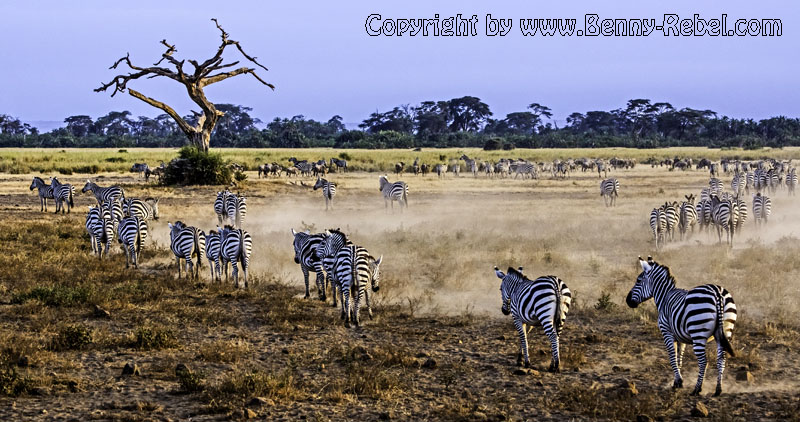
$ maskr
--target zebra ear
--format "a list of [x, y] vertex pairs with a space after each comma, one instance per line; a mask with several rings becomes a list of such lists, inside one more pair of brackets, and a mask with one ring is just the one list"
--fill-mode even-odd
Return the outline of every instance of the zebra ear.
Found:
[[382, 255], [375, 261], [375, 265], [378, 266], [382, 263]]
[[292, 235], [296, 236], [297, 233], [292, 227], [291, 230]]
[[305, 233], [306, 234], [310, 234], [310, 230], [306, 230]]
[[173, 224], [168, 222], [168, 227], [171, 229], [174, 227]]
[[651, 266], [648, 262], [641, 259], [641, 257], [639, 257], [640, 263], [642, 267], [643, 271], [648, 272], [650, 271], [652, 267]]
[[494, 268], [496, 274], [498, 278], [503, 279], [505, 276], [505, 274], [501, 271], [499, 269], [496, 265]]

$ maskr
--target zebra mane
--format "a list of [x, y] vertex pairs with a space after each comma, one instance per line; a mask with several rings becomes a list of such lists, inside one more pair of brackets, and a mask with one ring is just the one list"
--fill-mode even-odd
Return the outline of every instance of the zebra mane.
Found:
[[228, 224], [225, 224], [223, 228], [224, 229], [231, 230], [231, 231], [235, 229], [232, 225]]
[[32, 178], [35, 180], [42, 181], [40, 182], [45, 183], [43, 179], [41, 177], [35, 176]]
[[347, 235], [340, 230], [340, 228], [335, 228], [337, 229], [329, 229], [328, 232], [330, 232], [332, 234], [336, 234], [341, 235], [346, 241], [347, 239]]
[[521, 279], [526, 280], [527, 280], [527, 277], [520, 271], [512, 267], [509, 267], [507, 271], [507, 275], [509, 274], [513, 274]]
[[665, 265], [660, 264], [657, 262], [650, 260], [649, 262], [653, 269], [658, 268], [662, 268], [665, 272], [667, 277], [667, 281], [673, 285], [674, 287], [675, 283], [676, 285], [675, 278], [671, 273], [671, 271], [669, 267]]

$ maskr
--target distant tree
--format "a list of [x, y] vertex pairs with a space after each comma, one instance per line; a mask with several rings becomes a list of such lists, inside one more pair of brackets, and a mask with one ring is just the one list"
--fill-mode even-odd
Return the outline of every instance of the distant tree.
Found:
[[442, 134], [447, 132], [449, 123], [448, 110], [448, 102], [444, 101], [425, 101], [413, 109], [414, 115], [414, 125], [417, 135], [421, 137]]
[[81, 138], [87, 136], [92, 128], [94, 122], [90, 116], [86, 115], [77, 115], [68, 117], [63, 122], [66, 123], [66, 128], [72, 136]]
[[253, 108], [239, 105], [227, 104], [215, 104], [216, 109], [224, 113], [220, 117], [212, 135], [216, 137], [229, 140], [253, 130], [256, 130], [256, 124], [262, 123], [259, 119], [251, 117], [249, 113]]
[[330, 135], [333, 136], [337, 134], [346, 130], [344, 123], [342, 122], [343, 118], [339, 115], [335, 115], [329, 119], [326, 123]]
[[377, 111], [373, 113], [358, 126], [369, 133], [376, 133], [384, 131], [392, 131], [402, 133], [412, 133], [414, 128], [413, 118], [408, 106], [394, 107], [391, 111], [381, 113]]
[[486, 121], [488, 117], [492, 115], [489, 106], [476, 97], [470, 96], [463, 96], [465, 97], [456, 98], [449, 100], [447, 104], [448, 116], [451, 122], [449, 126], [450, 130], [455, 131], [478, 131]]

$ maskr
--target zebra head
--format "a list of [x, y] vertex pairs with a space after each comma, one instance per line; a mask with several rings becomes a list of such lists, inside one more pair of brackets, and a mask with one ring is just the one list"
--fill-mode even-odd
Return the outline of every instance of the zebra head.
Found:
[[170, 238], [172, 242], [175, 238], [185, 226], [184, 227], [184, 223], [180, 221], [177, 221], [173, 224], [168, 222], [168, 226], [170, 230]]
[[382, 262], [382, 254], [376, 261], [370, 257], [369, 264], [372, 275], [371, 282], [372, 280], [372, 288], [373, 292], [378, 292], [380, 287], [380, 266]]
[[46, 185], [44, 181], [39, 177], [34, 177], [30, 186], [31, 191], [42, 186]]
[[388, 179], [385, 175], [381, 175], [380, 177], [379, 175], [380, 186], [379, 191], [383, 191], [384, 186], [389, 183]]
[[144, 201], [149, 204], [152, 209], [153, 213], [153, 219], [157, 221], [159, 218], [158, 204], [160, 200], [160, 198], [148, 198]]
[[88, 191], [93, 191], [97, 185], [88, 180], [80, 192], [84, 193]]
[[652, 257], [648, 256], [648, 260], [646, 261], [639, 257], [639, 261], [643, 271], [638, 276], [635, 284], [627, 296], [625, 301], [630, 308], [636, 308], [641, 303], [653, 297], [653, 285], [652, 278], [654, 274], [653, 269], [660, 266], [652, 260]]
[[313, 190], [316, 190], [323, 187], [326, 180], [318, 177], [314, 186], [313, 185]]
[[300, 255], [302, 252], [302, 247], [307, 237], [310, 233], [308, 230], [304, 232], [296, 232], [292, 227], [291, 232], [293, 236], [293, 246], [295, 253], [294, 258], [295, 264], [300, 264]]
[[496, 265], [494, 268], [496, 276], [502, 280], [500, 288], [501, 294], [502, 305], [501, 306], [501, 312], [505, 315], [510, 315], [510, 298], [512, 290], [510, 281], [508, 276], [512, 275], [511, 273], [517, 271], [509, 267], [509, 274], [504, 274]]

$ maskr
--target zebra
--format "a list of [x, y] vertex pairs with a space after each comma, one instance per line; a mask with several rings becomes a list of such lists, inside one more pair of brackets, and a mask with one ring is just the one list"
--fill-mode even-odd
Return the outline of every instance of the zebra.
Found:
[[734, 195], [740, 195], [745, 192], [746, 184], [746, 177], [747, 177], [745, 173], [741, 173], [737, 171], [734, 176], [731, 182], [731, 189]]
[[322, 194], [325, 200], [326, 212], [329, 208], [329, 204], [332, 209], [332, 202], [333, 198], [336, 193], [336, 183], [330, 182], [323, 178], [318, 178], [313, 188], [315, 190], [322, 188]]
[[227, 220], [235, 227], [240, 228], [246, 215], [246, 197], [237, 194], [229, 193], [225, 200], [225, 212]]
[[471, 159], [465, 154], [463, 154], [460, 158], [460, 159], [465, 161], [465, 165], [468, 171], [472, 172], [473, 176], [477, 178], [478, 167], [476, 161], [477, 160]]
[[330, 164], [331, 168], [333, 168], [335, 164], [337, 172], [341, 170], [345, 172], [346, 174], [347, 170], [347, 161], [342, 159], [342, 160], [334, 158], [330, 158]]
[[218, 224], [222, 224], [227, 218], [227, 214], [225, 208], [226, 201], [228, 196], [233, 194], [226, 189], [225, 191], [218, 192], [214, 203], [214, 210], [218, 218]]
[[37, 189], [40, 202], [40, 212], [47, 212], [47, 199], [54, 199], [54, 195], [52, 186], [45, 183], [43, 179], [39, 177], [33, 177], [33, 179], [30, 188], [31, 192], [32, 190]]
[[111, 200], [118, 199], [124, 199], [124, 193], [122, 188], [118, 186], [101, 187], [95, 183], [88, 180], [82, 189], [82, 193], [89, 191], [93, 193], [97, 200], [98, 204]]
[[436, 172], [439, 178], [445, 177], [447, 172], [447, 168], [448, 168], [447, 164], [443, 164], [439, 163], [441, 164], [436, 164], [433, 171]]
[[113, 240], [116, 223], [112, 216], [110, 211], [101, 207], [89, 207], [85, 224], [90, 236], [93, 251], [101, 260], [103, 253], [102, 246], [105, 245], [105, 254], [107, 257], [112, 239]]
[[722, 393], [721, 381], [725, 366], [725, 352], [734, 358], [735, 354], [730, 342], [737, 316], [737, 309], [731, 294], [722, 286], [707, 284], [688, 290], [680, 289], [675, 286], [675, 280], [668, 267], [657, 263], [650, 256], [646, 262], [639, 257], [642, 271], [626, 298], [626, 304], [632, 308], [653, 297], [658, 314], [658, 324], [674, 374], [673, 388], [682, 388], [683, 380], [680, 373], [685, 345], [691, 344], [698, 361], [699, 368], [698, 381], [691, 395], [698, 395], [701, 391], [707, 363], [705, 348], [709, 338], [713, 336], [717, 343], [717, 385], [714, 395], [718, 397]]
[[662, 206], [662, 210], [665, 216], [666, 220], [666, 224], [665, 241], [668, 234], [670, 241], [674, 241], [674, 237], [676, 229], [678, 229], [680, 216], [679, 213], [679, 206], [677, 202], [670, 203], [668, 202]]
[[496, 265], [494, 268], [496, 276], [502, 280], [500, 288], [502, 300], [501, 312], [505, 315], [511, 314], [519, 336], [520, 346], [520, 351], [517, 356], [517, 366], [530, 367], [528, 351], [527, 330], [527, 325], [541, 325], [551, 344], [552, 358], [549, 371], [554, 372], [560, 372], [559, 340], [572, 299], [571, 292], [565, 283], [558, 277], [551, 275], [540, 277], [534, 280], [529, 279], [519, 270], [509, 267], [505, 275]]
[[606, 206], [615, 206], [616, 200], [618, 196], [619, 186], [619, 181], [615, 178], [609, 178], [602, 181], [600, 185], [600, 193], [604, 200]]
[[120, 200], [115, 199], [113, 200], [106, 201], [100, 204], [101, 209], [109, 211], [113, 220], [118, 223], [122, 219], [124, 215], [122, 203]]
[[[232, 274], [236, 288], [240, 287], [238, 273], [238, 264], [241, 263], [244, 276], [244, 287], [248, 289], [248, 280], [247, 276], [252, 248], [252, 239], [250, 235], [246, 230], [238, 229], [226, 224], [220, 231], [221, 245], [221, 256], [226, 262], [230, 262], [232, 266]], [[227, 264], [225, 264], [226, 268], [226, 282], [227, 280]]]
[[786, 176], [785, 182], [787, 189], [788, 194], [794, 196], [795, 194], [795, 189], [798, 183], [798, 177], [796, 173], [796, 168], [792, 168]]
[[731, 200], [724, 200], [715, 195], [711, 197], [711, 209], [712, 221], [717, 230], [719, 242], [721, 243], [721, 234], [723, 230], [726, 232], [727, 242], [731, 245], [733, 245], [733, 239], [735, 234], [735, 230], [738, 218], [738, 207], [734, 206]]
[[405, 165], [405, 163], [401, 161], [402, 162], [395, 163], [395, 174], [399, 175], [403, 173]]
[[159, 220], [158, 205], [160, 198], [154, 198], [150, 197], [143, 200], [134, 198], [126, 199], [122, 202], [123, 210], [123, 215], [130, 217], [135, 216], [144, 221], [153, 220]]
[[723, 184], [721, 180], [717, 178], [713, 177], [709, 180], [709, 182], [710, 194], [714, 194], [719, 195], [723, 192]]
[[[170, 247], [176, 258], [176, 262], [178, 269], [178, 278], [181, 279], [181, 259], [185, 259], [186, 270], [187, 276], [195, 279], [199, 278], [200, 269], [202, 265], [202, 260], [205, 250], [206, 237], [203, 231], [195, 227], [185, 225], [182, 221], [177, 221], [173, 224], [167, 223], [170, 230]], [[195, 270], [192, 260], [193, 255], [197, 257], [197, 267]]]
[[385, 202], [385, 208], [388, 209], [390, 202], [393, 210], [393, 205], [394, 201], [397, 201], [400, 207], [402, 213], [403, 207], [408, 208], [408, 201], [407, 197], [408, 193], [408, 187], [406, 183], [402, 181], [393, 182], [389, 182], [387, 176], [380, 176], [379, 179], [380, 185], [379, 189], [381, 192]]
[[89, 207], [88, 212], [86, 217], [85, 226], [89, 234], [93, 253], [98, 255], [98, 248], [99, 244], [98, 237], [96, 234], [96, 229], [98, 226], [102, 217], [101, 216], [101, 209], [98, 207]]
[[523, 179], [527, 177], [532, 179], [536, 178], [536, 168], [533, 163], [522, 162], [511, 165], [511, 171], [515, 172], [514, 179], [521, 174], [523, 175]]
[[756, 226], [758, 226], [761, 224], [761, 220], [763, 220], [763, 223], [767, 223], [769, 217], [771, 213], [771, 201], [769, 197], [759, 192], [753, 195], [753, 201], [752, 205], [753, 209], [753, 215]]
[[[341, 290], [339, 284], [334, 268], [336, 261], [336, 255], [341, 249], [352, 244], [347, 238], [345, 234], [338, 229], [331, 229], [325, 231], [322, 235], [323, 239], [321, 244], [317, 247], [316, 252], [317, 257], [322, 264], [323, 268], [327, 274], [326, 281], [326, 285], [328, 281], [331, 286], [333, 295], [333, 306], [337, 307], [337, 296], [341, 294]], [[344, 301], [342, 301], [342, 313], [344, 316]]]
[[494, 165], [490, 162], [486, 161], [488, 162], [484, 162], [484, 170], [487, 176], [487, 177], [494, 178], [496, 169]]
[[421, 172], [423, 176], [426, 176], [430, 170], [430, 165], [428, 164], [423, 163], [420, 167]]
[[455, 177], [460, 177], [460, 165], [458, 161], [459, 160], [455, 160], [455, 163], [449, 166]]
[[312, 269], [316, 274], [316, 282], [319, 300], [325, 302], [327, 288], [323, 266], [322, 259], [317, 253], [318, 249], [323, 242], [324, 238], [323, 234], [312, 234], [308, 231], [304, 232], [296, 232], [292, 227], [291, 232], [293, 236], [294, 258], [295, 263], [300, 264], [303, 273], [305, 285], [305, 299], [310, 298], [309, 281], [309, 273]]
[[414, 161], [412, 165], [412, 170], [415, 176], [419, 175], [420, 171], [419, 159], [417, 156]]
[[141, 252], [141, 248], [147, 236], [147, 226], [144, 220], [136, 216], [129, 216], [122, 219], [119, 224], [117, 230], [118, 241], [122, 244], [126, 255], [126, 268], [129, 268], [131, 262], [133, 262], [134, 267], [138, 269], [139, 257]]
[[738, 218], [736, 222], [735, 227], [737, 231], [741, 229], [746, 221], [748, 217], [748, 210], [746, 202], [742, 199], [736, 196], [733, 201], [733, 205], [737, 208], [738, 212]]
[[656, 249], [660, 248], [659, 247], [659, 239], [666, 242], [666, 238], [665, 234], [667, 229], [667, 222], [666, 215], [661, 208], [654, 208], [650, 214], [650, 227], [652, 232], [654, 236]]
[[[206, 242], [205, 255], [208, 260], [211, 273], [211, 280], [220, 281], [221, 277], [221, 267], [220, 263], [221, 257], [221, 241], [219, 232], [216, 230], [211, 230], [206, 237]], [[226, 273], [227, 271], [227, 262], [226, 264]]]
[[73, 199], [74, 193], [74, 187], [69, 184], [63, 184], [55, 177], [50, 177], [54, 200], [56, 207], [56, 214], [60, 211], [64, 214], [64, 203], [67, 203], [67, 213], [71, 213], [71, 209], [74, 205]]
[[345, 322], [345, 326], [349, 328], [352, 321], [357, 328], [360, 324], [359, 314], [361, 298], [365, 297], [369, 315], [372, 319], [372, 312], [369, 302], [369, 295], [366, 288], [367, 284], [371, 282], [373, 291], [378, 291], [378, 285], [375, 280], [379, 279], [379, 271], [382, 257], [377, 260], [371, 257], [365, 248], [350, 244], [341, 248], [336, 255], [333, 271], [341, 292], [343, 308], [342, 313], [342, 318]]
[[683, 240], [688, 228], [692, 228], [692, 234], [694, 231], [694, 227], [698, 220], [698, 214], [694, 204], [695, 196], [691, 194], [689, 195], [685, 195], [686, 201], [683, 202], [680, 207], [680, 218], [679, 225], [681, 236], [681, 240]]
[[134, 163], [131, 168], [130, 171], [134, 173], [139, 173], [142, 178], [146, 172], [150, 170], [149, 166], [145, 163]]

